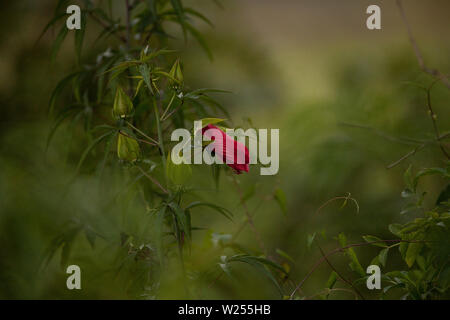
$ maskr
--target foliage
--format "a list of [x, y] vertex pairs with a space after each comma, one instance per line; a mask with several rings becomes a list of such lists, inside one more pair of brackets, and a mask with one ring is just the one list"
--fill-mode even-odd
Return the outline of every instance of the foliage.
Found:
[[[126, 280], [137, 285], [132, 297], [159, 297], [166, 270], [178, 265], [185, 290], [180, 296], [199, 297], [191, 289], [197, 281], [212, 282], [210, 271], [197, 270], [187, 262], [194, 253], [193, 232], [205, 229], [191, 225], [191, 215], [199, 210], [220, 213], [225, 219], [233, 220], [233, 212], [211, 201], [205, 201], [195, 194], [196, 190], [188, 185], [193, 169], [187, 164], [175, 165], [170, 158], [170, 132], [177, 128], [192, 128], [193, 121], [202, 120], [204, 125], [225, 122], [220, 116], [230, 119], [229, 113], [213, 96], [228, 91], [209, 88], [191, 89], [183, 76], [183, 62], [176, 51], [167, 48], [170, 39], [175, 37], [165, 28], [172, 23], [179, 26], [185, 39], [189, 35], [196, 39], [211, 60], [212, 54], [201, 34], [192, 23], [194, 19], [212, 24], [207, 18], [193, 8], [185, 7], [180, 0], [122, 1], [121, 9], [125, 12], [125, 23], [111, 14], [112, 1], [108, 1], [106, 6], [85, 0], [82, 9], [83, 28], [75, 33], [75, 47], [78, 59], [76, 69], [57, 84], [50, 98], [49, 112], [56, 120], [48, 140], [49, 144], [62, 123], [81, 124], [89, 143], [81, 154], [76, 174], [96, 172], [101, 178], [105, 171], [116, 170], [127, 176], [123, 181], [131, 181], [132, 188], [123, 183], [123, 193], [113, 200], [126, 206], [127, 202], [139, 200], [126, 194], [132, 189], [141, 194], [151, 220], [141, 234], [131, 234], [118, 230], [113, 236], [106, 236], [91, 223], [84, 221], [74, 222], [52, 241], [45, 258], [47, 264], [58, 249], [62, 248], [61, 263], [63, 269], [68, 264], [73, 240], [78, 236], [84, 235], [95, 251], [99, 242], [105, 241], [112, 245], [108, 250], [118, 251], [116, 273], [125, 273]], [[246, 263], [266, 275], [283, 296], [279, 280], [286, 270], [274, 261], [263, 257], [263, 252], [242, 248], [232, 241], [214, 249], [210, 269], [232, 275], [229, 265], [238, 262]], [[95, 42], [108, 41], [107, 50], [98, 53], [95, 62], [82, 51], [86, 30], [94, 22], [103, 27]], [[54, 42], [51, 55], [54, 60], [68, 32], [63, 21], [65, 1], [59, 1], [54, 17], [44, 30], [59, 25], [60, 31]], [[214, 165], [212, 177], [217, 187], [221, 171], [230, 176], [234, 174], [224, 165]], [[283, 191], [278, 188], [274, 197], [285, 213], [286, 201]], [[233, 254], [222, 263], [218, 263], [224, 249], [231, 248]], [[94, 168], [84, 168], [85, 160], [93, 157], [97, 162]], [[253, 195], [248, 194], [241, 199], [242, 204]], [[139, 273], [134, 271], [140, 264]]]
[[[294, 280], [291, 271], [298, 261], [279, 248], [271, 251], [262, 240], [253, 222], [253, 214], [246, 204], [259, 195], [255, 184], [243, 190], [239, 179], [225, 166], [211, 166], [211, 179], [217, 190], [224, 176], [234, 184], [230, 186], [240, 194], [239, 206], [245, 211], [245, 218], [235, 234], [215, 232], [211, 228], [191, 224], [195, 213], [217, 213], [224, 221], [235, 220], [234, 210], [224, 208], [213, 198], [204, 200], [189, 183], [196, 171], [187, 164], [174, 165], [170, 159], [170, 132], [176, 128], [191, 128], [193, 121], [203, 119], [204, 123], [232, 125], [230, 112], [215, 97], [228, 91], [209, 88], [190, 88], [180, 52], [170, 49], [171, 41], [178, 41], [176, 32], [170, 27], [176, 24], [185, 40], [192, 36], [211, 60], [213, 56], [194, 21], [212, 25], [211, 21], [195, 9], [187, 7], [179, 0], [121, 1], [122, 18], [112, 15], [113, 1], [97, 2], [84, 0], [82, 29], [74, 33], [74, 44], [77, 60], [73, 70], [57, 84], [50, 98], [48, 109], [55, 122], [48, 137], [48, 145], [55, 138], [63, 124], [69, 123], [75, 133], [83, 132], [85, 147], [79, 152], [76, 174], [71, 183], [85, 175], [97, 175], [99, 181], [106, 180], [105, 176], [119, 177], [120, 193], [115, 195], [112, 204], [122, 209], [127, 216], [137, 217], [135, 203], [143, 204], [145, 214], [136, 218], [137, 226], [128, 230], [116, 229], [108, 233], [98, 224], [99, 214], [90, 219], [71, 219], [62, 226], [60, 234], [51, 241], [43, 260], [44, 266], [51, 262], [59, 250], [61, 254], [60, 264], [63, 269], [69, 264], [75, 240], [84, 237], [96, 254], [104, 250], [111, 253], [112, 273], [126, 280], [121, 288], [131, 297], [147, 298], [180, 297], [203, 298], [206, 291], [226, 275], [226, 283], [238, 284], [245, 278], [255, 276], [261, 282], [266, 282], [277, 297], [288, 299], [333, 298], [335, 293], [342, 293], [358, 299], [371, 294], [378, 298], [433, 299], [448, 298], [450, 278], [449, 251], [450, 167], [446, 158], [442, 167], [424, 168], [414, 174], [411, 165], [404, 174], [406, 187], [401, 196], [408, 201], [400, 213], [408, 222], [386, 226], [396, 239], [385, 239], [372, 235], [361, 235], [365, 242], [351, 243], [343, 231], [334, 235], [339, 247], [328, 253], [323, 251], [321, 244], [330, 238], [324, 230], [306, 236], [307, 247], [317, 246], [323, 257], [301, 281]], [[59, 31], [53, 43], [51, 59], [55, 60], [69, 33], [64, 22], [66, 1], [60, 0], [53, 18], [43, 31], [56, 27]], [[414, 146], [413, 150], [388, 167], [394, 167], [424, 149], [438, 145], [446, 156], [444, 140], [450, 135], [436, 131], [435, 137], [421, 140], [397, 138]], [[326, 263], [331, 270], [323, 291], [310, 296], [302, 290], [303, 284], [319, 266]], [[383, 291], [367, 294], [365, 265], [377, 264], [383, 267]], [[426, 197], [434, 196], [421, 190], [419, 182], [426, 176], [444, 180], [448, 185], [436, 196], [435, 206], [426, 207]], [[86, 31], [95, 23], [103, 29], [94, 41], [95, 56], [85, 54]], [[268, 197], [277, 204], [283, 214], [288, 215], [288, 195], [278, 185]], [[350, 203], [358, 214], [361, 210], [357, 200], [349, 194], [331, 199], [318, 208], [315, 214], [333, 202], [342, 201], [341, 209]], [[247, 225], [260, 246], [256, 249], [238, 243], [236, 238]], [[342, 273], [332, 262], [330, 257], [342, 252], [350, 268]], [[432, 84], [427, 83], [419, 89], [426, 93], [430, 118], [435, 129], [436, 117], [430, 102]], [[371, 245], [380, 250], [371, 261], [361, 257], [360, 249], [369, 251]], [[182, 283], [185, 292], [169, 292], [173, 282]], [[206, 245], [195, 234], [208, 229]], [[199, 252], [207, 252], [209, 260], [196, 261]], [[374, 130], [379, 136], [388, 137], [382, 131]]]

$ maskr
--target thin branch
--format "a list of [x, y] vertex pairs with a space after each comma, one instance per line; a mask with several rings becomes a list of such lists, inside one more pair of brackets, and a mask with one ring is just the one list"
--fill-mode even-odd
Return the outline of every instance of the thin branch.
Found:
[[154, 139], [150, 137], [144, 133], [139, 129], [137, 128], [128, 121], [126, 121], [127, 125], [128, 125], [133, 129], [135, 130], [140, 134], [151, 141], [157, 145], [158, 145], [158, 142]]
[[[244, 229], [245, 227], [248, 223], [248, 219], [245, 219], [245, 220], [234, 234], [232, 238], [232, 241], [235, 241], [239, 235]], [[255, 207], [250, 214], [252, 218], [255, 216], [255, 213], [264, 202], [272, 198], [266, 197], [267, 198], [262, 198], [261, 200]]]
[[105, 23], [99, 18], [91, 11], [89, 11], [89, 14], [91, 18], [99, 24], [105, 29], [107, 30], [111, 29], [112, 30], [111, 33], [124, 43], [128, 42], [127, 41], [127, 39], [113, 30], [115, 28], [112, 26], [110, 26]]
[[430, 86], [427, 91], [427, 104], [429, 115], [431, 119], [435, 133], [436, 137], [436, 139], [439, 143], [439, 145], [444, 155], [450, 160], [450, 156], [447, 152], [445, 148], [440, 140], [440, 135], [436, 119], [437, 119], [437, 116], [434, 111], [431, 104], [431, 90], [434, 85], [436, 82], [435, 80]]
[[173, 102], [175, 97], [176, 93], [174, 92], [169, 103], [168, 104], [168, 105], [163, 113], [160, 118], [161, 121], [163, 121], [166, 114]]
[[405, 137], [397, 137], [387, 134], [381, 130], [368, 126], [359, 124], [343, 122], [340, 122], [339, 125], [356, 128], [369, 130], [370, 131], [379, 136], [393, 142], [396, 142], [408, 145], [415, 145], [423, 143], [424, 141], [416, 139]]
[[168, 119], [169, 117], [170, 119], [170, 116], [176, 112], [182, 107], [184, 103], [184, 99], [183, 99], [180, 105], [169, 113], [170, 114], [166, 114], [168, 115], [164, 117], [161, 121], [164, 121]]
[[254, 223], [253, 219], [249, 211], [245, 201], [243, 197], [242, 191], [234, 175], [233, 176], [233, 181], [236, 187], [236, 189], [238, 193], [243, 207], [247, 218], [247, 220], [251, 228], [257, 239], [260, 249], [265, 253], [267, 253], [266, 250], [265, 246], [260, 235], [255, 226]]
[[357, 300], [358, 297], [355, 292], [349, 289], [343, 288], [335, 288], [331, 289], [326, 289], [318, 293], [311, 296], [305, 298], [305, 300], [308, 300], [313, 298], [319, 295], [324, 294], [329, 294], [332, 292], [340, 291], [344, 292], [348, 292], [353, 294], [356, 300]]
[[334, 267], [326, 256], [320, 245], [319, 245], [317, 241], [315, 241], [322, 255], [327, 263], [330, 267], [338, 276], [342, 281], [348, 284], [359, 297], [363, 300], [365, 300], [364, 296], [360, 293], [358, 289], [352, 284], [352, 282], [343, 277], [339, 271]]
[[[352, 198], [350, 193], [349, 192], [347, 196], [340, 196], [332, 198], [328, 200], [323, 204], [316, 210], [316, 214], [319, 212], [330, 203], [337, 200], [346, 200], [344, 201], [352, 200], [354, 203], [356, 207], [357, 211], [358, 214], [359, 212], [359, 205], [356, 199]], [[345, 201], [344, 204], [345, 206]]]
[[422, 149], [427, 145], [425, 144], [421, 144], [403, 156], [401, 158], [390, 164], [385, 168], [390, 169], [396, 166], [411, 156], [412, 156]]
[[140, 142], [148, 144], [148, 145], [157, 146], [156, 144], [143, 139], [136, 138], [131, 136], [124, 132], [120, 130], [119, 129], [119, 134], [120, 134], [129, 138], [131, 138], [136, 140]]
[[430, 242], [432, 241], [420, 240], [400, 240], [397, 239], [393, 240], [383, 240], [375, 241], [360, 243], [352, 244], [342, 247], [337, 248], [328, 253], [318, 260], [314, 266], [300, 282], [293, 291], [290, 296], [290, 299], [293, 299], [294, 296], [297, 291], [301, 288], [304, 283], [314, 272], [322, 263], [326, 261], [326, 259], [333, 255], [337, 253], [343, 252], [347, 249], [355, 247], [359, 247], [369, 245], [376, 243], [387, 242], [395, 243], [400, 242], [415, 243], [426, 242]]
[[132, 7], [131, 6], [129, 2], [129, 0], [125, 0], [126, 6], [126, 32], [127, 30], [126, 43], [129, 50], [130, 45], [131, 35], [131, 29], [130, 12]]
[[164, 193], [168, 194], [168, 192], [157, 180], [152, 177], [140, 167], [138, 166], [136, 166], [141, 172], [143, 174], [151, 181], [161, 189]]
[[414, 50], [415, 55], [421, 70], [431, 75], [442, 82], [446, 87], [450, 89], [450, 83], [448, 77], [440, 72], [439, 70], [430, 68], [426, 65], [421, 52], [414, 37], [410, 26], [407, 20], [406, 16], [401, 0], [396, 0], [396, 3], [401, 15], [403, 21], [406, 27], [408, 34], [409, 40]]

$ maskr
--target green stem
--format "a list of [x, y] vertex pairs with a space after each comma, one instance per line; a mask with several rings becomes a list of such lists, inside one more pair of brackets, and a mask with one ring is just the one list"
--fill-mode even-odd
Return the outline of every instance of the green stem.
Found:
[[[156, 129], [158, 132], [158, 143], [159, 149], [161, 152], [161, 156], [164, 173], [164, 178], [166, 183], [166, 187], [168, 184], [167, 174], [166, 167], [166, 153], [164, 150], [164, 144], [162, 132], [161, 128], [161, 124], [159, 120], [159, 113], [158, 106], [156, 103], [156, 99], [157, 98], [153, 99], [153, 108], [155, 111]], [[170, 189], [169, 191], [169, 195], [171, 195]]]
[[166, 114], [172, 104], [175, 97], [175, 93], [173, 93], [172, 97], [168, 105], [162, 115], [160, 120], [163, 121]]
[[158, 142], [154, 139], [150, 137], [140, 130], [133, 125], [128, 121], [126, 121], [127, 125], [128, 125], [139, 133], [143, 136], [148, 139], [154, 143], [158, 144]]

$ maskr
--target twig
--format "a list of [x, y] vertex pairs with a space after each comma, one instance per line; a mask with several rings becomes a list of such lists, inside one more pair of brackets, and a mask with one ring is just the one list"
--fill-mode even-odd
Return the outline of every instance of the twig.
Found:
[[320, 245], [319, 245], [317, 241], [315, 241], [322, 255], [327, 263], [330, 267], [338, 276], [343, 282], [347, 283], [362, 300], [365, 300], [364, 296], [360, 293], [358, 289], [352, 284], [352, 282], [343, 277], [339, 271], [334, 267], [326, 256]]
[[431, 90], [434, 85], [437, 81], [434, 81], [429, 87], [427, 91], [427, 105], [429, 113], [433, 126], [435, 132], [436, 138], [443, 153], [448, 159], [450, 159], [450, 155], [448, 154], [441, 141], [440, 140], [440, 135], [436, 120], [437, 118], [436, 114], [435, 114], [431, 104]]
[[351, 123], [344, 122], [340, 122], [339, 125], [356, 128], [363, 129], [365, 129], [373, 132], [377, 135], [387, 140], [404, 144], [409, 145], [416, 145], [420, 143], [422, 143], [425, 141], [410, 138], [406, 137], [395, 137], [388, 134], [376, 128], [364, 125]]
[[246, 215], [247, 216], [247, 220], [251, 228], [257, 239], [260, 249], [265, 253], [267, 253], [266, 250], [265, 246], [260, 235], [255, 226], [254, 223], [253, 219], [243, 198], [242, 191], [234, 175], [233, 176], [233, 181], [236, 186], [236, 190], [237, 190], [243, 207]]
[[430, 68], [425, 64], [423, 57], [416, 42], [409, 24], [406, 17], [401, 0], [396, 0], [396, 3], [401, 15], [403, 21], [406, 27], [408, 34], [409, 40], [414, 50], [415, 55], [421, 70], [431, 75], [442, 82], [446, 87], [450, 89], [450, 83], [448, 77], [440, 72], [439, 70]]
[[161, 121], [163, 121], [167, 120], [170, 116], [176, 112], [182, 107], [184, 103], [184, 99], [183, 99], [180, 105], [169, 113], [168, 115], [164, 117]]
[[131, 35], [131, 27], [130, 14], [131, 6], [129, 2], [129, 0], [125, 0], [126, 6], [126, 30], [127, 32], [126, 43], [129, 50], [130, 45]]
[[[235, 241], [236, 239], [243, 230], [247, 224], [248, 223], [248, 219], [245, 219], [245, 220], [234, 234], [232, 238], [232, 241]], [[253, 218], [255, 214], [254, 212], [263, 204], [263, 202], [268, 200], [267, 197], [266, 198], [262, 198], [261, 200], [256, 206], [253, 210], [254, 211], [250, 214], [252, 217]]]
[[[341, 121], [340, 125], [362, 129], [366, 129], [372, 131], [379, 136], [391, 141], [402, 143], [408, 145], [417, 145], [414, 149], [410, 151], [399, 159], [392, 163], [385, 168], [390, 169], [396, 166], [404, 160], [415, 154], [422, 149], [428, 145], [433, 143], [437, 143], [443, 145], [441, 141], [450, 136], [450, 131], [443, 134], [437, 135], [435, 139], [430, 140], [420, 139], [422, 140], [405, 137], [399, 137], [399, 138], [391, 136], [378, 129], [368, 126], [357, 124], [342, 122]], [[428, 92], [427, 88], [422, 88], [425, 90]]]
[[426, 146], [426, 144], [421, 144], [403, 156], [401, 158], [390, 164], [385, 168], [390, 169], [396, 166], [403, 161], [411, 156], [415, 154]]
[[[113, 26], [109, 26], [106, 24], [91, 11], [89, 11], [89, 14], [91, 18], [99, 24], [105, 29], [107, 30], [109, 29], [113, 30], [114, 27]], [[127, 39], [115, 31], [112, 31], [110, 32], [120, 40], [125, 43], [127, 42]]]
[[369, 245], [376, 243], [387, 242], [394, 242], [392, 243], [403, 242], [413, 243], [424, 242], [430, 242], [432, 241], [420, 240], [400, 240], [397, 239], [393, 240], [383, 240], [360, 243], [352, 244], [343, 247], [337, 248], [328, 253], [318, 260], [314, 266], [300, 282], [293, 291], [290, 296], [290, 299], [293, 299], [294, 296], [297, 291], [301, 288], [304, 283], [314, 272], [327, 258], [337, 253], [345, 251], [347, 249], [355, 247], [359, 247]]
[[157, 145], [158, 145], [158, 142], [154, 139], [150, 137], [137, 128], [128, 121], [126, 121], [127, 125], [128, 125], [133, 129], [135, 130], [140, 134], [151, 141]]
[[358, 297], [355, 292], [349, 289], [343, 288], [335, 288], [331, 289], [326, 289], [318, 293], [311, 296], [305, 298], [305, 300], [308, 300], [313, 298], [319, 295], [327, 293], [329, 294], [329, 293], [338, 291], [349, 292], [353, 294], [356, 300], [357, 300], [357, 296]]
[[[357, 211], [358, 214], [359, 212], [359, 205], [356, 199], [352, 198], [350, 193], [349, 192], [347, 196], [339, 196], [332, 198], [328, 200], [323, 204], [316, 210], [316, 214], [320, 211], [330, 203], [337, 200], [346, 200], [344, 201], [352, 200], [354, 203], [356, 207]], [[345, 201], [344, 204], [345, 206]]]
[[120, 130], [119, 129], [119, 134], [120, 134], [129, 138], [131, 138], [143, 143], [145, 143], [153, 146], [157, 146], [157, 145], [153, 143], [143, 139], [135, 138]]
[[173, 94], [169, 103], [162, 115], [161, 114], [160, 120], [163, 121], [164, 119], [164, 117], [172, 104], [175, 97], [176, 93], [173, 93]]
[[168, 194], [168, 192], [157, 180], [152, 177], [141, 168], [142, 167], [136, 166], [141, 172], [143, 174], [151, 181], [161, 189], [164, 193]]

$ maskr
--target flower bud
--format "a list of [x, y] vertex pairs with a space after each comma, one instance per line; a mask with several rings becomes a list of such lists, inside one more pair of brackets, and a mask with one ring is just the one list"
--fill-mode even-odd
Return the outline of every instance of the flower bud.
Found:
[[182, 87], [183, 83], [183, 75], [182, 73], [180, 63], [178, 58], [173, 65], [169, 73], [169, 74], [171, 77], [171, 79], [169, 79], [169, 84], [174, 87], [176, 88], [178, 87]]
[[113, 116], [116, 118], [126, 118], [131, 116], [133, 112], [133, 106], [132, 102], [128, 96], [123, 90], [121, 87], [118, 87], [116, 93], [113, 108]]
[[140, 148], [138, 142], [133, 138], [129, 136], [127, 136], [123, 134], [119, 134], [118, 137], [118, 142], [117, 149], [118, 157], [119, 159], [133, 162], [137, 160], [140, 154]]

